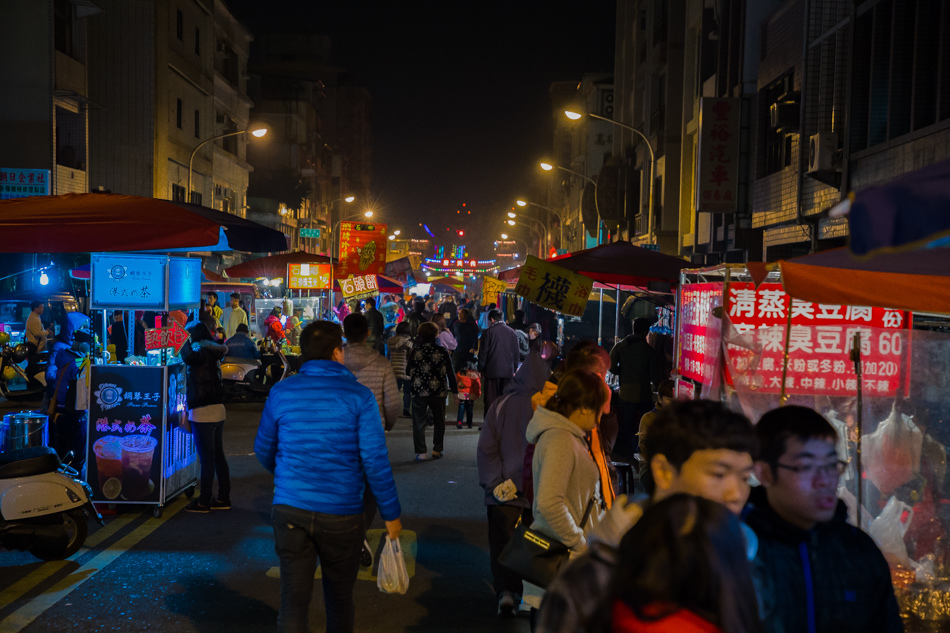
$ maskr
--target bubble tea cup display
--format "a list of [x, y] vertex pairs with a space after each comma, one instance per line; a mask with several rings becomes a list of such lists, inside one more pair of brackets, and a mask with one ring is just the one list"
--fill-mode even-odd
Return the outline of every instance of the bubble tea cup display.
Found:
[[121, 437], [111, 436], [106, 436], [97, 440], [94, 444], [94, 451], [98, 476], [99, 489], [107, 499], [111, 500], [116, 498], [121, 491], [121, 487], [116, 491], [116, 483], [121, 482], [122, 474], [122, 454]]
[[128, 500], [142, 500], [150, 493], [150, 476], [154, 451], [158, 441], [154, 437], [142, 435], [134, 435], [123, 438], [121, 444], [122, 485], [123, 497]]

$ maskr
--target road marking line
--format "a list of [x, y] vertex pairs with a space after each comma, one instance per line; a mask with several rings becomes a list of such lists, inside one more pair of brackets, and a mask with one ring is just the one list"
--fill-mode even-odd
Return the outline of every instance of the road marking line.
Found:
[[[3, 609], [57, 573], [70, 561], [68, 560], [50, 561], [45, 563], [12, 585], [0, 592], [0, 609]], [[130, 522], [139, 517], [142, 513], [134, 513], [120, 516], [112, 520], [105, 526], [86, 539], [84, 546], [70, 559], [74, 559], [91, 550], [97, 545], [111, 536]]]
[[3, 620], [5, 633], [17, 633], [30, 624], [47, 610], [141, 541], [187, 505], [187, 498], [182, 497], [166, 508], [162, 519], [149, 518], [140, 526], [64, 578]]

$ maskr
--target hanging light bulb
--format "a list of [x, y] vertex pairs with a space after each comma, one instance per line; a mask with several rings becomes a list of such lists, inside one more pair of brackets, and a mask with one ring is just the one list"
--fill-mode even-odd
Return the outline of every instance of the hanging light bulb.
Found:
[[49, 282], [49, 278], [46, 272], [45, 271], [41, 273], [39, 281], [42, 286], [46, 286]]

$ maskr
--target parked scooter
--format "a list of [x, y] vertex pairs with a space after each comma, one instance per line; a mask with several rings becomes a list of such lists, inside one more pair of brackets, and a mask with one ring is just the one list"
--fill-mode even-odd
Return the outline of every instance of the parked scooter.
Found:
[[93, 506], [91, 489], [87, 483], [79, 479], [79, 473], [68, 465], [72, 454], [67, 455], [67, 463], [61, 462], [54, 449], [40, 446], [26, 448], [0, 453], [0, 547], [28, 551], [41, 560], [61, 560], [74, 554], [82, 547], [87, 535], [87, 518], [92, 515], [102, 526], [102, 518]]
[[266, 398], [272, 386], [292, 373], [288, 360], [280, 350], [273, 354], [265, 354], [262, 360], [234, 357], [225, 357], [221, 363], [221, 370], [224, 383], [226, 401], [241, 400], [253, 400]]
[[[38, 401], [43, 399], [46, 386], [45, 373], [47, 366], [46, 362], [39, 362], [27, 364], [26, 369], [20, 366], [29, 356], [27, 345], [22, 343], [13, 346], [7, 345], [0, 350], [0, 393], [6, 400], [18, 402], [25, 401]], [[41, 357], [45, 361], [45, 354]]]

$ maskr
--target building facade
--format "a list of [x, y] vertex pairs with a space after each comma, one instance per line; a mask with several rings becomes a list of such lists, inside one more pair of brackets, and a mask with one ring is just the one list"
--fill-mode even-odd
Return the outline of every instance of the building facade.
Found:
[[89, 98], [89, 55], [90, 25], [102, 17], [99, 7], [91, 2], [11, 0], [3, 4], [3, 18], [0, 22], [0, 59], [4, 59], [5, 73], [4, 89], [0, 98], [0, 124], [4, 128], [0, 138], [0, 168], [49, 171], [49, 194], [84, 193], [89, 189], [89, 112], [96, 105]]

